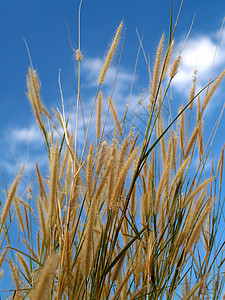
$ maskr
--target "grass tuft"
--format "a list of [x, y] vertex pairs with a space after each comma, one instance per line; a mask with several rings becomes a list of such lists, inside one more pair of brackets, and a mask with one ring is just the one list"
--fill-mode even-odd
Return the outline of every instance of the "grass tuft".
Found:
[[[220, 299], [224, 283], [224, 239], [217, 238], [221, 224], [223, 203], [222, 195], [224, 154], [224, 146], [216, 166], [210, 152], [219, 121], [217, 121], [207, 143], [204, 143], [203, 125], [207, 105], [225, 75], [225, 70], [209, 85], [198, 91], [197, 80], [197, 70], [193, 70], [194, 74], [191, 88], [187, 98], [181, 100], [178, 113], [174, 113], [172, 98], [173, 79], [179, 71], [182, 50], [171, 65], [172, 52], [175, 47], [174, 35], [177, 24], [172, 29], [172, 2], [169, 43], [166, 47], [166, 36], [163, 34], [159, 43], [152, 74], [148, 65], [149, 75], [148, 114], [141, 114], [145, 92], [137, 98], [138, 108], [132, 118], [130, 111], [130, 104], [123, 108], [124, 117], [116, 108], [116, 96], [112, 94], [118, 80], [117, 73], [112, 84], [112, 92], [105, 91], [109, 106], [106, 115], [102, 107], [102, 86], [116, 50], [122, 33], [123, 21], [119, 26], [106, 57], [99, 77], [88, 122], [83, 118], [85, 136], [82, 140], [79, 130], [80, 126], [79, 109], [85, 86], [81, 89], [82, 66], [83, 62], [80, 47], [76, 50], [77, 100], [75, 124], [70, 125], [70, 120], [64, 108], [63, 92], [59, 73], [59, 84], [62, 103], [62, 112], [58, 109], [53, 109], [54, 117], [49, 114], [42, 103], [40, 95], [40, 82], [34, 69], [30, 67], [27, 76], [27, 94], [46, 147], [48, 162], [47, 170], [39, 170], [40, 162], [36, 162], [36, 172], [23, 191], [20, 183], [24, 166], [20, 170], [10, 189], [6, 193], [6, 203], [1, 207], [0, 280], [5, 276], [1, 268], [10, 267], [15, 290], [8, 297], [20, 299], [110, 299]], [[169, 115], [165, 116], [162, 111], [166, 97], [170, 105]], [[97, 100], [96, 125], [93, 124], [92, 117]], [[138, 116], [147, 124], [139, 128]], [[15, 223], [19, 233], [16, 240], [14, 233]], [[118, 72], [123, 53], [122, 48], [117, 70]], [[138, 41], [146, 59], [141, 39]], [[96, 128], [93, 135], [88, 131], [92, 128]], [[205, 89], [209, 90], [204, 97], [202, 95]], [[198, 101], [196, 109], [193, 103]], [[111, 111], [113, 123], [109, 117]], [[138, 63], [137, 58], [134, 74]]]

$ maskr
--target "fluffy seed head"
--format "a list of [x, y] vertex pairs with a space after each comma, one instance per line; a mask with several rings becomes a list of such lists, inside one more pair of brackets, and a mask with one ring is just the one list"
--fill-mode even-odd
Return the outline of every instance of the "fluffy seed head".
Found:
[[[197, 73], [197, 69], [195, 69], [193, 78], [192, 82], [192, 86], [189, 97], [189, 102], [193, 99], [195, 95], [196, 86], [197, 76], [196, 78]], [[193, 107], [193, 100], [189, 106], [189, 109], [192, 109]]]
[[198, 135], [200, 127], [200, 123], [194, 130], [187, 146], [185, 150], [185, 155], [183, 156], [188, 157], [189, 154], [192, 148], [192, 147], [194, 144]]
[[[184, 151], [184, 146], [185, 130], [185, 117], [184, 112], [183, 112], [180, 117], [181, 118], [180, 121], [180, 146], [182, 151]], [[184, 110], [183, 109], [183, 103], [180, 108], [180, 111]]]
[[4, 207], [2, 212], [1, 219], [1, 225], [4, 224], [7, 217], [7, 215], [9, 211], [12, 201], [17, 189], [19, 183], [22, 175], [23, 170], [25, 165], [23, 165], [14, 182], [10, 190]]
[[177, 74], [179, 65], [180, 63], [181, 57], [180, 53], [178, 57], [176, 60], [175, 60], [172, 66], [170, 73], [170, 77], [172, 78]]
[[80, 50], [78, 48], [76, 51], [76, 57], [77, 61], [82, 61], [82, 55]]
[[184, 203], [184, 207], [183, 205], [184, 208], [187, 207], [187, 206], [194, 198], [200, 191], [206, 188], [208, 184], [212, 181], [213, 177], [212, 177], [208, 179], [204, 181], [204, 182], [197, 186], [197, 187], [191, 194]]
[[113, 119], [114, 117], [115, 126], [116, 126], [118, 130], [120, 135], [122, 136], [122, 129], [119, 121], [118, 116], [117, 114], [113, 103], [111, 97], [107, 98], [109, 99], [109, 105], [112, 113]]
[[40, 273], [39, 278], [38, 276], [38, 281], [35, 287], [31, 293], [31, 297], [29, 298], [35, 300], [42, 299], [49, 299], [49, 295], [52, 281], [55, 275], [58, 265], [58, 255], [56, 254], [52, 254], [50, 258], [46, 261], [44, 266]]
[[167, 55], [165, 61], [164, 70], [163, 77], [164, 77], [167, 71], [168, 67], [170, 61], [174, 46], [174, 39], [170, 44], [169, 49], [168, 47]]
[[213, 85], [207, 94], [205, 98], [203, 103], [202, 110], [204, 110], [205, 109], [213, 94], [218, 86], [225, 75], [225, 70], [224, 70], [217, 79], [214, 83]]
[[152, 84], [151, 101], [153, 102], [155, 100], [155, 96], [157, 88], [158, 81], [159, 77], [160, 68], [161, 64], [161, 59], [163, 47], [164, 38], [164, 34], [163, 34], [160, 41], [157, 52], [156, 57], [154, 69], [153, 80]]
[[7, 246], [1, 255], [0, 258], [0, 270], [2, 266], [3, 261], [4, 262], [6, 254], [7, 254], [9, 248]]
[[103, 82], [107, 71], [109, 67], [113, 57], [118, 44], [120, 35], [122, 30], [123, 25], [123, 21], [122, 21], [119, 26], [116, 33], [110, 48], [109, 50], [103, 66], [99, 77], [99, 86], [102, 85]]

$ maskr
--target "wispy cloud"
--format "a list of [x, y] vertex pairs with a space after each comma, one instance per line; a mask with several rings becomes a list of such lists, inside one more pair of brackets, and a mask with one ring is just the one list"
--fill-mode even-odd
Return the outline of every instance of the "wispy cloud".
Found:
[[[85, 83], [88, 87], [95, 87], [95, 89], [98, 85], [98, 80], [100, 72], [104, 62], [104, 60], [99, 58], [86, 58], [82, 66], [84, 71]], [[132, 80], [133, 74], [125, 68], [122, 66], [120, 66], [119, 71], [117, 76], [116, 87], [118, 92], [125, 91], [130, 88]], [[117, 70], [117, 66], [111, 65], [107, 72], [103, 85], [104, 88], [112, 88], [112, 85], [115, 79], [116, 74]], [[138, 77], [136, 75], [136, 81]]]
[[[225, 42], [225, 30], [223, 30], [218, 47], [217, 46], [217, 40], [219, 35], [218, 31], [207, 34], [199, 34], [189, 38], [183, 50], [182, 54], [182, 58], [178, 74], [176, 76], [174, 79], [173, 84], [177, 91], [182, 92], [190, 87], [192, 82], [193, 74], [196, 67], [198, 71], [198, 85], [200, 89], [207, 84], [213, 65], [213, 77], [217, 76], [224, 66], [225, 62], [225, 54], [224, 50]], [[178, 43], [178, 49], [182, 48], [182, 43]]]
[[19, 169], [24, 162], [28, 171], [28, 165], [29, 167], [29, 172], [31, 172], [35, 169], [35, 165], [36, 161], [40, 161], [40, 165], [44, 165], [46, 161], [45, 156], [43, 152], [44, 148], [43, 138], [37, 125], [34, 123], [29, 126], [25, 127], [11, 127], [7, 129], [1, 137], [1, 144], [5, 146], [0, 148], [0, 153], [1, 151], [0, 170], [5, 174], [14, 175], [18, 167]]
[[29, 127], [17, 128], [13, 128], [8, 132], [7, 137], [8, 140], [13, 141], [13, 144], [22, 143], [29, 143], [38, 145], [42, 140], [42, 137], [39, 129], [37, 125], [36, 127], [36, 124], [33, 124]]

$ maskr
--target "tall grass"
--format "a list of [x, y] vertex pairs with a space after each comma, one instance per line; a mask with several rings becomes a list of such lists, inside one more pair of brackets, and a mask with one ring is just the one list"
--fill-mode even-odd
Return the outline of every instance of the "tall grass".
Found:
[[[7, 194], [6, 200], [1, 213], [1, 248], [0, 267], [4, 263], [9, 265], [15, 285], [11, 297], [17, 299], [193, 299], [220, 299], [223, 287], [223, 256], [224, 242], [216, 239], [223, 205], [221, 192], [223, 175], [224, 146], [217, 166], [209, 156], [216, 127], [207, 145], [203, 139], [203, 121], [209, 101], [225, 74], [223, 71], [215, 80], [200, 91], [196, 91], [197, 70], [195, 70], [189, 99], [181, 106], [175, 118], [170, 114], [167, 119], [162, 113], [163, 103], [168, 96], [174, 78], [179, 70], [179, 65], [182, 58], [182, 52], [173, 60], [174, 32], [170, 26], [169, 45], [165, 45], [166, 36], [161, 37], [156, 55], [153, 73], [149, 75], [148, 113], [143, 138], [135, 131], [136, 118], [139, 112], [139, 106], [132, 122], [128, 122], [126, 107], [124, 118], [119, 115], [112, 95], [102, 95], [101, 88], [123, 31], [124, 25], [122, 21], [117, 30], [98, 79], [98, 85], [81, 151], [78, 150], [78, 137], [79, 107], [81, 102], [80, 89], [82, 54], [79, 46], [76, 52], [78, 70], [75, 131], [69, 130], [68, 119], [65, 113], [61, 83], [62, 112], [53, 109], [54, 117], [45, 108], [40, 97], [40, 84], [35, 70], [30, 66], [27, 78], [27, 94], [32, 106], [35, 117], [44, 139], [49, 165], [49, 175], [41, 174], [37, 161], [35, 181], [38, 185], [38, 192], [29, 184], [29, 199], [19, 195], [17, 191], [22, 175], [23, 166]], [[15, 247], [14, 236], [10, 230], [10, 226], [17, 221], [21, 233], [19, 247]], [[88, 135], [96, 102], [96, 137]], [[106, 121], [110, 113], [115, 125], [112, 132], [106, 132]], [[108, 111], [105, 116], [102, 112], [102, 105], [108, 103]], [[207, 175], [206, 166], [211, 160], [211, 175]], [[197, 105], [197, 115], [193, 107], [194, 100]]]

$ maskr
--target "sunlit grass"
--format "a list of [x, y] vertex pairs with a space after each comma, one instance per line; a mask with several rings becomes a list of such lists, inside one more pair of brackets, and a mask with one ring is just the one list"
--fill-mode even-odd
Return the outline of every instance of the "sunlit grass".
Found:
[[[12, 298], [19, 299], [202, 299], [220, 299], [223, 286], [223, 242], [215, 237], [220, 223], [223, 204], [221, 197], [224, 147], [217, 165], [209, 158], [209, 153], [217, 126], [213, 131], [208, 144], [203, 139], [202, 126], [209, 101], [225, 75], [225, 71], [200, 91], [196, 90], [197, 71], [193, 70], [193, 81], [188, 100], [184, 101], [174, 119], [171, 114], [165, 118], [162, 113], [162, 107], [167, 96], [173, 106], [170, 91], [174, 78], [179, 71], [179, 65], [182, 58], [182, 52], [173, 60], [174, 38], [175, 29], [170, 24], [170, 33], [167, 44], [163, 34], [159, 43], [152, 75], [149, 69], [148, 115], [146, 113], [146, 126], [143, 130], [144, 135], [141, 140], [135, 126], [143, 95], [140, 95], [138, 108], [133, 120], [128, 120], [126, 106], [122, 117], [118, 114], [113, 95], [102, 95], [101, 88], [104, 84], [104, 79], [123, 33], [124, 22], [121, 22], [115, 34], [99, 76], [90, 116], [81, 150], [78, 147], [79, 134], [78, 130], [79, 114], [79, 107], [81, 99], [82, 55], [80, 48], [76, 50], [77, 65], [78, 69], [75, 130], [70, 130], [68, 125], [69, 121], [64, 109], [63, 89], [59, 80], [62, 103], [62, 111], [55, 109], [52, 117], [40, 99], [40, 83], [36, 72], [31, 65], [27, 77], [27, 93], [38, 125], [42, 133], [48, 159], [48, 174], [41, 174], [37, 161], [35, 178], [28, 187], [29, 195], [27, 200], [24, 192], [20, 197], [17, 191], [23, 172], [23, 166], [10, 189], [6, 193], [6, 198], [1, 211], [1, 248], [0, 267], [4, 262], [10, 268], [15, 287], [11, 294]], [[20, 233], [20, 240], [15, 241], [15, 236], [9, 227], [18, 222]], [[94, 126], [92, 116], [96, 112], [96, 137], [89, 134], [90, 126]], [[106, 121], [111, 116], [114, 123], [112, 131], [106, 133]], [[102, 112], [102, 105], [109, 107], [106, 116]], [[211, 161], [211, 171], [207, 173], [206, 166]], [[197, 115], [193, 106], [194, 100], [197, 104]]]

